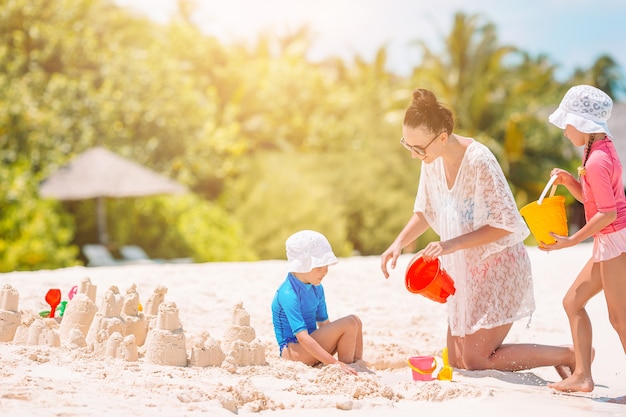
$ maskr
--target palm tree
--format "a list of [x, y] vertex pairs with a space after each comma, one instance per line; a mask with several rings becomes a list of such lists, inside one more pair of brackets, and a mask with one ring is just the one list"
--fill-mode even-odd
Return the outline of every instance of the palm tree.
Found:
[[423, 64], [414, 70], [412, 78], [413, 84], [433, 89], [441, 100], [450, 105], [456, 116], [458, 130], [475, 138], [489, 147], [498, 158], [520, 204], [534, 199], [536, 189], [541, 190], [545, 184], [545, 172], [552, 166], [562, 166], [574, 153], [562, 151], [560, 133], [548, 130], [546, 106], [558, 102], [561, 93], [559, 84], [554, 78], [555, 66], [544, 56], [533, 57], [513, 46], [499, 44], [495, 26], [476, 15], [469, 16], [457, 12], [451, 33], [444, 39], [446, 47], [442, 54], [436, 54], [423, 42], [418, 42], [423, 54]]
[[603, 55], [596, 59], [596, 60], [588, 70], [577, 68], [569, 81], [570, 85], [586, 83], [595, 86], [605, 92], [614, 100], [621, 96], [623, 97], [626, 92], [626, 86], [625, 79], [620, 67], [612, 57], [608, 55]]
[[478, 15], [469, 16], [458, 12], [454, 17], [454, 25], [448, 37], [444, 39], [445, 47], [443, 54], [437, 55], [422, 41], [417, 42], [422, 47], [423, 64], [413, 72], [412, 81], [417, 85], [429, 84], [441, 100], [446, 102], [454, 109], [459, 129], [470, 135], [475, 135], [481, 132], [491, 133], [495, 122], [501, 117], [501, 109], [495, 104], [506, 98], [508, 85], [504, 81], [507, 77], [506, 59], [518, 50], [512, 46], [502, 46], [498, 44], [495, 25], [485, 21]]

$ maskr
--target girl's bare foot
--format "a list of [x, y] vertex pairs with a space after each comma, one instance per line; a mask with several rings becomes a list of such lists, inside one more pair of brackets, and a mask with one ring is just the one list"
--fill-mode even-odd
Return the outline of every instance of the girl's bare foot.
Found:
[[567, 378], [562, 381], [555, 383], [548, 384], [548, 388], [549, 387], [558, 391], [565, 392], [589, 392], [593, 391], [594, 387], [594, 383], [591, 377], [578, 374], [573, 374]]

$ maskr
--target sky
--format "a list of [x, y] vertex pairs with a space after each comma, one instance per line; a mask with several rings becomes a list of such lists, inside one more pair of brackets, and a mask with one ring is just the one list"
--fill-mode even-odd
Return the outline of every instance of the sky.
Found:
[[[269, 29], [277, 33], [288, 33], [305, 25], [309, 27], [314, 38], [309, 57], [314, 60], [336, 55], [350, 61], [356, 54], [370, 63], [379, 47], [386, 46], [388, 54], [388, 69], [407, 76], [420, 59], [419, 50], [414, 44], [417, 39], [422, 40], [435, 52], [442, 50], [442, 39], [450, 33], [455, 12], [462, 12], [468, 15], [478, 14], [496, 26], [499, 43], [518, 47], [534, 56], [544, 54], [557, 66], [557, 77], [563, 80], [571, 75], [576, 67], [589, 68], [600, 55], [607, 54], [613, 57], [626, 75], [626, 0], [531, 0], [517, 1], [495, 0], [225, 0], [196, 0], [198, 9], [193, 19], [203, 31], [224, 41], [252, 41], [260, 31]], [[167, 22], [176, 8], [176, 0], [112, 0], [117, 4], [146, 15], [158, 22]]]

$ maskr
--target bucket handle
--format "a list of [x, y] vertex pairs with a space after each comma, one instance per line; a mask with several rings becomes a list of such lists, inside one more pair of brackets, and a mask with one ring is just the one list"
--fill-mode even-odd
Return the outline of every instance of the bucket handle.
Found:
[[558, 176], [557, 175], [553, 175], [548, 182], [543, 191], [538, 201], [537, 200], [537, 205], [541, 205], [542, 202], [550, 187], [552, 186], [551, 191], [549, 197], [552, 197], [555, 193], [556, 189], [556, 185], [553, 185]]
[[437, 367], [437, 362], [435, 358], [433, 356], [433, 360], [431, 364], [433, 366], [429, 369], [422, 369], [418, 368], [411, 363], [409, 358], [407, 362], [410, 368], [414, 371], [420, 374], [432, 374], [435, 370]]

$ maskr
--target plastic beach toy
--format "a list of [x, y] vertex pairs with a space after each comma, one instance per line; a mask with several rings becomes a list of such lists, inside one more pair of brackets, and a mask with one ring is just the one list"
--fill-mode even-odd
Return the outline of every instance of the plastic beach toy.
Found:
[[442, 355], [443, 365], [437, 376], [437, 380], [447, 380], [452, 381], [453, 369], [449, 364], [448, 347], [444, 347], [442, 351]]
[[61, 300], [61, 293], [60, 289], [50, 289], [47, 293], [45, 297], [46, 302], [50, 305], [51, 309], [48, 317], [53, 318], [55, 317], [55, 313], [56, 307], [60, 304]]
[[[555, 239], [549, 234], [552, 232], [562, 236], [567, 236], [568, 232], [567, 217], [565, 207], [565, 196], [554, 196], [556, 185], [552, 185], [558, 176], [552, 176], [543, 191], [539, 199], [535, 202], [530, 203], [520, 209], [520, 213], [523, 217], [536, 240], [539, 245], [555, 243]], [[551, 187], [550, 195], [545, 197], [550, 187]]]
[[74, 296], [75, 295], [76, 295], [78, 289], [78, 285], [77, 287], [76, 285], [72, 287], [68, 293], [68, 296], [69, 300], [72, 300]]
[[413, 293], [420, 294], [434, 301], [441, 303], [445, 303], [448, 297], [455, 293], [454, 281], [441, 266], [438, 259], [426, 263], [419, 252], [412, 258], [407, 267], [405, 275], [405, 285], [408, 291]]
[[409, 358], [407, 362], [412, 371], [413, 379], [415, 381], [430, 381], [434, 379], [433, 374], [437, 366], [436, 359], [432, 356], [415, 356]]
[[437, 359], [433, 356], [418, 356], [410, 357], [407, 362], [412, 371], [412, 376], [414, 381], [431, 381], [435, 379], [440, 380], [445, 380], [452, 381], [453, 369], [449, 364], [448, 351], [447, 347], [444, 347], [442, 351], [442, 358], [443, 364], [435, 377], [434, 373], [437, 368]]

